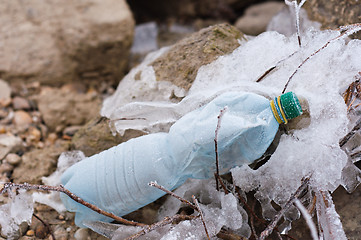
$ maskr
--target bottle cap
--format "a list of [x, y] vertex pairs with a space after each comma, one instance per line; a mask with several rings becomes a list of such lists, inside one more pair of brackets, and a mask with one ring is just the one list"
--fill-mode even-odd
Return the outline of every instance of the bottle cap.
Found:
[[299, 101], [298, 97], [292, 92], [288, 92], [280, 96], [280, 98], [281, 106], [288, 120], [291, 119], [295, 118], [299, 116], [303, 113], [302, 108]]
[[270, 102], [271, 108], [276, 119], [279, 124], [283, 123], [287, 124], [289, 119], [292, 119], [302, 114], [303, 112], [299, 101], [296, 95], [292, 92], [288, 92], [276, 98]]

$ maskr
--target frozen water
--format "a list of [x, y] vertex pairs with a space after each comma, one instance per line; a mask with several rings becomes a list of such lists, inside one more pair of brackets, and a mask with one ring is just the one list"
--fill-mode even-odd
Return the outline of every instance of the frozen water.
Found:
[[[236, 185], [246, 192], [254, 190], [263, 207], [265, 217], [272, 218], [275, 212], [271, 204], [271, 200], [281, 206], [285, 203], [300, 184], [303, 177], [311, 175], [311, 186], [315, 189], [333, 192], [341, 184], [345, 184], [342, 173], [348, 162], [348, 155], [339, 147], [339, 141], [350, 129], [346, 106], [341, 95], [361, 69], [361, 44], [360, 40], [352, 40], [341, 39], [335, 40], [304, 63], [294, 76], [287, 89], [306, 99], [309, 105], [310, 123], [302, 128], [294, 129], [282, 136], [278, 147], [268, 162], [258, 169], [254, 170], [247, 166], [241, 166], [231, 170]], [[132, 103], [123, 96], [119, 98], [126, 88], [119, 87], [116, 94], [105, 102], [102, 113], [114, 119], [128, 116], [130, 111], [140, 109], [132, 117], [142, 118], [144, 113], [149, 122], [145, 121], [135, 127], [146, 129], [150, 132], [160, 130], [154, 127], [158, 120], [164, 125], [171, 124], [184, 114], [204, 104], [223, 92], [236, 89], [255, 92], [265, 96], [274, 96], [279, 95], [288, 79], [303, 61], [340, 34], [336, 31], [320, 31], [312, 29], [305, 31], [302, 35], [302, 48], [298, 46], [297, 36], [287, 37], [276, 32], [266, 32], [245, 43], [228, 55], [219, 57], [216, 61], [200, 68], [195, 81], [184, 99], [179, 103], [170, 103], [163, 91], [161, 91], [160, 103], [146, 101], [157, 100], [155, 97], [143, 98], [137, 103]], [[174, 209], [179, 209], [177, 202], [165, 204], [162, 216], [175, 214]], [[186, 185], [188, 189], [180, 188], [183, 194], [204, 183]], [[277, 67], [260, 82], [255, 81], [272, 67]], [[131, 127], [131, 121], [122, 127], [122, 122], [117, 126], [117, 130]], [[295, 211], [289, 217], [290, 221], [299, 217], [299, 213]], [[207, 199], [195, 194], [203, 205], [207, 204]], [[134, 94], [140, 95], [145, 94], [144, 88], [138, 92], [136, 87]], [[151, 114], [150, 109], [157, 109], [159, 106], [160, 111], [155, 111], [157, 116]], [[141, 77], [148, 78], [153, 76], [150, 68], [150, 75]], [[121, 104], [114, 106], [117, 98]], [[129, 75], [134, 76], [139, 69]], [[180, 233], [173, 232], [173, 237]], [[153, 57], [162, 53], [154, 53]], [[200, 187], [196, 192], [202, 191]]]
[[[71, 152], [64, 152], [59, 156], [57, 166], [57, 170], [48, 177], [42, 177], [42, 182], [47, 185], [54, 186], [59, 186], [61, 183], [60, 178], [64, 171], [71, 166], [77, 162], [85, 158], [84, 152], [78, 151], [73, 151]], [[63, 212], [67, 210], [60, 199], [60, 194], [57, 192], [44, 193], [40, 192], [34, 192], [33, 195], [34, 201], [47, 205], [53, 208], [59, 212]]]
[[33, 212], [33, 200], [30, 194], [29, 194], [24, 190], [19, 190], [19, 192], [16, 196], [14, 192], [10, 192], [10, 199], [8, 203], [0, 206], [0, 222], [2, 234], [6, 236], [9, 239], [13, 239], [18, 237], [19, 225], [23, 222], [31, 223], [32, 216]]
[[140, 54], [144, 54], [158, 49], [157, 36], [158, 38], [158, 27], [156, 23], [154, 22], [149, 22], [147, 23], [140, 24], [135, 27], [135, 30], [133, 44], [131, 50], [132, 53]]

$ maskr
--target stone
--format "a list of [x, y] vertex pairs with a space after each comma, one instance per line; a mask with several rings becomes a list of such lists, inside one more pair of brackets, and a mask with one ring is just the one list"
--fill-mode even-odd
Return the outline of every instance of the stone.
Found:
[[88, 80], [89, 73], [95, 74], [97, 80], [104, 80], [115, 81], [122, 77], [127, 67], [127, 62], [134, 29], [134, 21], [130, 10], [125, 0], [110, 0], [96, 1], [92, 0], [72, 1], [45, 1], [29, 0], [20, 2], [16, 1], [7, 1], [0, 5], [0, 31], [2, 35], [0, 42], [0, 67], [1, 77], [8, 81], [37, 81], [57, 85], [75, 80]]
[[237, 16], [237, 12], [241, 12], [248, 6], [255, 3], [260, 2], [260, 0], [221, 0], [223, 1], [215, 0], [181, 0], [183, 1], [175, 0], [169, 0], [165, 1], [161, 0], [133, 0], [128, 2], [136, 18], [137, 22], [143, 22], [152, 19], [177, 19], [178, 21], [193, 20], [198, 18], [209, 19], [219, 19], [223, 20], [234, 21]]
[[56, 131], [61, 132], [65, 127], [73, 125], [84, 125], [88, 121], [98, 115], [100, 108], [101, 103], [100, 99], [93, 94], [78, 93], [74, 91], [70, 92], [64, 89], [48, 88], [44, 88], [41, 92], [35, 99], [37, 101], [39, 110], [45, 123], [50, 131]]
[[13, 123], [14, 123], [16, 127], [23, 129], [29, 128], [27, 127], [33, 122], [31, 117], [30, 114], [22, 110], [19, 110], [14, 112]]
[[85, 228], [81, 228], [79, 229], [75, 232], [74, 236], [76, 240], [86, 240], [90, 239], [89, 230]]
[[18, 155], [14, 153], [9, 153], [6, 157], [6, 162], [10, 164], [15, 166], [16, 165], [20, 163], [21, 161], [21, 157]]
[[19, 183], [24, 182], [36, 184], [40, 184], [42, 177], [50, 175], [56, 168], [58, 158], [61, 153], [69, 149], [68, 143], [59, 141], [53, 145], [43, 149], [35, 149], [25, 153], [22, 157], [22, 161], [14, 170], [12, 174], [13, 181]]
[[[311, 20], [320, 22], [322, 25], [322, 29], [336, 29], [341, 26], [350, 24], [359, 23], [361, 22], [361, 4], [359, 0], [307, 0], [303, 8], [307, 10], [308, 16]], [[361, 31], [353, 36], [361, 40]]]
[[5, 107], [9, 105], [11, 101], [11, 89], [7, 82], [3, 81], [5, 80], [0, 79], [0, 106], [1, 106]]
[[14, 166], [6, 162], [3, 162], [0, 166], [0, 175], [7, 174], [9, 174], [14, 168]]
[[29, 110], [31, 107], [28, 100], [24, 98], [17, 96], [12, 99], [12, 105], [15, 110]]
[[9, 133], [7, 134], [0, 134], [0, 160], [4, 158], [7, 154], [11, 152], [15, 152], [21, 150], [23, 147], [21, 138], [15, 136]]
[[272, 2], [266, 2], [259, 4], [253, 5], [246, 10], [244, 16], [241, 17], [236, 21], [235, 26], [241, 31], [245, 34], [250, 35], [257, 35], [265, 31], [266, 31], [268, 23], [270, 22], [273, 16], [274, 16], [286, 6], [283, 2], [270, 1]]
[[157, 81], [168, 81], [188, 91], [196, 77], [198, 69], [202, 66], [210, 63], [220, 56], [230, 53], [238, 47], [240, 47], [239, 40], [245, 40], [245, 38], [241, 32], [234, 27], [228, 24], [218, 24], [201, 30], [180, 41], [172, 46], [170, 48], [167, 52], [159, 57], [150, 64], [154, 69]]
[[120, 136], [119, 134], [113, 135], [111, 130], [109, 126], [109, 119], [102, 117], [97, 117], [88, 123], [82, 128], [77, 131], [72, 139], [72, 144], [73, 148], [77, 150], [81, 150], [86, 156], [90, 156], [112, 147], [128, 140], [145, 134], [141, 131], [131, 130], [126, 131], [124, 135]]
[[70, 127], [66, 127], [63, 131], [63, 135], [71, 136], [75, 136], [73, 135], [83, 126], [68, 126]]

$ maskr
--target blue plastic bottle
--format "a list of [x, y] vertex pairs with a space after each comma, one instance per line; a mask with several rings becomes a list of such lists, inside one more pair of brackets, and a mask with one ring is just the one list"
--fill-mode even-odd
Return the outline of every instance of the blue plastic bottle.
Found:
[[[189, 178], [206, 179], [214, 176], [216, 169], [214, 139], [220, 111], [227, 105], [228, 109], [222, 117], [221, 126], [218, 133], [218, 143], [219, 165], [221, 173], [226, 173], [230, 168], [244, 164], [249, 164], [262, 156], [273, 140], [278, 130], [279, 124], [302, 114], [302, 109], [296, 96], [291, 91], [271, 101], [257, 94], [242, 92], [228, 92], [219, 96], [204, 106], [187, 114], [176, 122], [171, 128], [169, 133], [157, 133], [135, 138], [85, 159], [69, 168], [62, 176], [62, 182], [66, 188], [80, 197], [104, 210], [119, 216], [123, 216], [144, 206], [163, 196], [164, 192], [148, 185], [149, 182], [154, 181], [170, 190], [177, 188]], [[82, 221], [111, 221], [112, 219], [99, 214], [72, 200], [65, 195], [61, 195], [62, 200], [69, 211], [76, 212], [75, 222], [78, 226], [83, 227]]]

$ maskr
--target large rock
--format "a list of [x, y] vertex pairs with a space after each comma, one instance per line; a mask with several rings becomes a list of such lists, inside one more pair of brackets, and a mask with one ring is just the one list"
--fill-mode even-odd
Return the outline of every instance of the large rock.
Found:
[[[361, 22], [361, 5], [360, 1], [356, 0], [308, 0], [305, 4], [304, 8], [307, 10], [308, 15], [311, 20], [317, 21], [321, 23], [323, 29], [335, 29], [341, 26]], [[361, 32], [355, 35], [357, 38], [361, 39]]]
[[272, 18], [286, 6], [283, 2], [271, 1], [270, 2], [266, 2], [259, 4], [254, 5], [248, 8], [245, 12], [244, 16], [240, 17], [236, 22], [235, 25], [239, 30], [248, 35], [257, 35], [267, 30], [267, 26]]
[[100, 116], [95, 118], [89, 122], [82, 128], [76, 133], [72, 139], [72, 148], [82, 151], [86, 156], [90, 156], [112, 147], [120, 143], [128, 140], [132, 138], [144, 135], [144, 133], [140, 131], [134, 130], [126, 130], [123, 136], [117, 134], [113, 135], [111, 130], [109, 126], [109, 119]]
[[164, 54], [158, 58], [151, 64], [153, 67], [158, 81], [168, 81], [186, 90], [189, 90], [197, 74], [198, 69], [202, 66], [210, 63], [220, 56], [231, 53], [235, 48], [239, 47], [239, 39], [245, 39], [242, 33], [234, 27], [228, 24], [220, 24], [203, 29], [180, 41], [174, 45]]
[[243, 11], [247, 7], [253, 4], [265, 1], [263, 0], [200, 0], [196, 1], [192, 0], [166, 0], [168, 1], [160, 0], [132, 0], [128, 3], [132, 9], [137, 20], [137, 22], [149, 21], [151, 19], [160, 19], [175, 18], [179, 21], [200, 18], [207, 19], [207, 18], [228, 20], [232, 21], [237, 17], [238, 13]]
[[58, 132], [62, 131], [65, 127], [75, 125], [82, 125], [97, 116], [99, 112], [101, 103], [100, 99], [95, 95], [91, 93], [77, 93], [76, 91], [65, 88], [58, 89], [48, 87], [50, 88], [43, 88], [40, 94], [34, 99], [38, 102], [38, 107], [43, 119], [50, 131], [54, 131]]
[[58, 1], [54, 0], [46, 1], [29, 0], [25, 1], [4, 1], [0, 6], [0, 67], [1, 77], [6, 80], [33, 80], [53, 84], [58, 84], [76, 79], [87, 79], [92, 78], [112, 80], [118, 80], [123, 74], [126, 68], [128, 56], [133, 34], [134, 21], [125, 0], [102, 0]]

